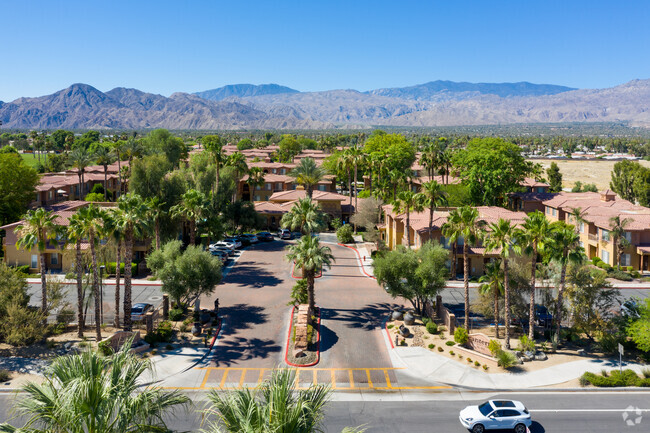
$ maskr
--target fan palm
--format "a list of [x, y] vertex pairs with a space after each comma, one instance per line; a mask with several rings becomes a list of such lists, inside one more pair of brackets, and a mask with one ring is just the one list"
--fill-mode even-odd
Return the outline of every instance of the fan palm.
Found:
[[419, 212], [423, 209], [422, 196], [410, 190], [401, 191], [394, 202], [394, 208], [397, 213], [406, 213], [406, 222], [405, 227], [407, 243], [407, 247], [411, 248], [410, 219], [411, 211]]
[[[359, 166], [363, 164], [366, 156], [361, 147], [354, 146], [354, 147], [349, 148], [344, 152], [347, 152], [350, 162], [354, 168], [354, 190], [355, 204], [354, 208], [356, 214], [357, 213], [358, 207], [358, 172]], [[357, 226], [354, 222], [354, 232], [357, 233]]]
[[103, 166], [104, 172], [104, 201], [107, 201], [107, 174], [108, 166], [114, 162], [114, 157], [109, 148], [103, 145], [98, 145], [95, 152], [96, 164]]
[[[236, 181], [239, 182], [241, 176], [248, 171], [248, 167], [245, 155], [240, 152], [235, 152], [227, 158], [226, 165], [234, 168]], [[233, 202], [236, 198], [237, 190], [236, 188], [233, 197]]]
[[[78, 337], [82, 339], [85, 326], [84, 303], [83, 272], [83, 268], [82, 243], [85, 239], [84, 227], [84, 222], [81, 215], [77, 212], [70, 217], [66, 232], [67, 240], [75, 243], [75, 269], [77, 288], [77, 305]], [[119, 307], [120, 304], [115, 305]]]
[[163, 209], [165, 205], [158, 197], [154, 197], [146, 200], [145, 204], [148, 210], [148, 219], [152, 221], [154, 226], [155, 244], [155, 249], [160, 249], [161, 245], [160, 228], [160, 219], [165, 213]]
[[518, 234], [520, 242], [525, 249], [525, 253], [531, 256], [531, 279], [530, 294], [529, 317], [529, 337], [532, 341], [534, 335], [535, 301], [536, 274], [538, 254], [543, 251], [546, 244], [549, 240], [551, 231], [549, 222], [543, 213], [537, 211], [528, 215], [525, 219], [521, 229]]
[[86, 433], [169, 432], [164, 420], [177, 409], [189, 405], [189, 398], [178, 391], [166, 391], [156, 387], [141, 387], [142, 375], [153, 369], [151, 363], [130, 353], [130, 342], [127, 342], [120, 351], [106, 358], [94, 351], [60, 357], [54, 360], [42, 384], [29, 383], [23, 387], [24, 395], [17, 403], [16, 408], [18, 413], [28, 419], [22, 429], [5, 424], [0, 425], [0, 432], [28, 432], [32, 433], [49, 432]]
[[290, 211], [284, 214], [281, 221], [281, 226], [284, 228], [288, 228], [293, 231], [299, 230], [301, 233], [306, 234], [317, 232], [324, 227], [325, 223], [323, 214], [319, 208], [318, 205], [308, 198], [299, 199], [290, 210]]
[[112, 152], [116, 159], [118, 164], [118, 184], [116, 200], [121, 195], [122, 191], [122, 183], [121, 156], [124, 151], [125, 147], [125, 141], [119, 140], [112, 144]]
[[251, 167], [248, 173], [248, 178], [246, 182], [249, 184], [251, 202], [255, 201], [254, 196], [256, 189], [264, 184], [265, 173], [261, 167]]
[[516, 244], [516, 228], [510, 221], [501, 218], [495, 223], [490, 223], [489, 228], [490, 233], [487, 238], [486, 247], [487, 251], [498, 251], [503, 263], [504, 282], [505, 316], [505, 347], [510, 350], [510, 302], [509, 279], [509, 271], [508, 262], [512, 251], [518, 251], [519, 247]]
[[316, 270], [330, 268], [334, 258], [329, 247], [320, 245], [319, 238], [310, 236], [303, 236], [297, 243], [288, 247], [287, 259], [294, 262], [295, 266], [303, 269], [303, 276], [307, 279], [308, 291], [309, 316], [311, 321], [311, 314], [314, 310], [315, 304], [315, 292], [314, 287]]
[[469, 275], [470, 271], [469, 260], [469, 247], [479, 242], [483, 235], [483, 230], [484, 222], [479, 219], [479, 214], [478, 210], [469, 206], [465, 206], [454, 210], [449, 213], [448, 220], [443, 226], [443, 235], [455, 246], [462, 240], [463, 245], [464, 275], [465, 316], [465, 328], [469, 331]]
[[625, 248], [626, 248], [631, 244], [626, 237], [626, 228], [632, 220], [628, 218], [621, 219], [620, 215], [609, 218], [610, 230], [615, 250], [615, 254], [617, 258], [617, 266], [620, 271], [621, 260]]
[[79, 190], [77, 196], [78, 199], [83, 199], [84, 192], [83, 189], [85, 168], [91, 165], [94, 160], [93, 156], [84, 148], [78, 146], [73, 149], [68, 155], [69, 162], [77, 169], [77, 173], [79, 181]]
[[427, 143], [422, 151], [419, 161], [420, 164], [426, 168], [430, 181], [432, 180], [436, 170], [438, 168], [439, 154], [439, 149], [436, 143]]
[[216, 168], [216, 178], [213, 193], [215, 197], [218, 191], [220, 171], [226, 160], [226, 156], [223, 150], [223, 143], [221, 139], [218, 135], [207, 135], [202, 138], [202, 142], [206, 151], [208, 151], [212, 157], [213, 162]]
[[47, 313], [47, 282], [46, 275], [47, 273], [45, 255], [48, 240], [56, 239], [60, 231], [60, 227], [56, 222], [58, 217], [51, 212], [41, 208], [32, 211], [28, 211], [24, 218], [24, 223], [17, 226], [16, 231], [18, 238], [17, 247], [26, 249], [30, 252], [35, 245], [39, 251], [40, 261], [41, 287], [42, 305], [41, 307], [43, 315]]
[[180, 217], [186, 219], [189, 223], [190, 245], [195, 245], [197, 220], [203, 217], [206, 207], [207, 201], [205, 195], [195, 189], [191, 189], [184, 193], [181, 199], [181, 202], [170, 209], [172, 213], [175, 217]]
[[434, 180], [422, 184], [420, 193], [422, 197], [422, 202], [424, 206], [429, 208], [429, 236], [431, 239], [433, 227], [433, 218], [436, 208], [447, 205], [447, 193], [444, 191], [443, 186]]
[[580, 224], [582, 224], [586, 222], [585, 218], [586, 214], [586, 211], [583, 211], [581, 207], [573, 207], [575, 208], [571, 208], [569, 214], [571, 218], [571, 220], [575, 226], [576, 233], [580, 233]]
[[[106, 212], [104, 226], [106, 236], [112, 237], [115, 244], [116, 252], [115, 287], [115, 309], [114, 324], [115, 328], [120, 328], [120, 283], [121, 273], [122, 247], [124, 239], [124, 233], [121, 226], [119, 224], [119, 216], [118, 209], [112, 208]], [[79, 278], [78, 283], [81, 282]]]
[[479, 293], [493, 296], [494, 302], [495, 337], [499, 339], [499, 297], [504, 294], [504, 277], [500, 260], [494, 260], [486, 265], [485, 270], [485, 274], [479, 278]]
[[134, 158], [137, 157], [142, 156], [144, 149], [140, 141], [135, 139], [135, 132], [133, 137], [129, 138], [126, 142], [124, 146], [124, 152], [128, 155], [129, 167], [131, 167]]
[[311, 199], [313, 195], [313, 187], [319, 183], [325, 177], [325, 171], [322, 167], [317, 166], [313, 158], [308, 157], [306, 158], [302, 158], [296, 167], [290, 172], [290, 176], [294, 177], [297, 183], [303, 185], [307, 193], [307, 197]]

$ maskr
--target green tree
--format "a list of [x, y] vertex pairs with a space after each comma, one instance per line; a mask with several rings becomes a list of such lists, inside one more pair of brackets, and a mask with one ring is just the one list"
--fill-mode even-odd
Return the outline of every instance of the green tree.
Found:
[[[77, 292], [77, 333], [79, 338], [82, 338], [85, 327], [84, 302], [85, 294], [83, 286], [83, 274], [84, 274], [82, 250], [82, 244], [85, 240], [85, 222], [81, 214], [77, 212], [70, 217], [66, 235], [67, 241], [75, 243], [75, 268]], [[116, 303], [116, 310], [119, 310], [119, 303]], [[119, 287], [115, 290], [119, 292]]]
[[400, 246], [396, 249], [377, 256], [373, 262], [374, 274], [379, 285], [383, 286], [393, 298], [400, 297], [408, 300], [418, 313], [422, 313], [426, 301], [430, 300], [436, 296], [446, 285], [447, 268], [446, 263], [449, 257], [449, 252], [442, 246], [436, 242], [427, 242], [420, 249], [416, 251]]
[[155, 197], [160, 195], [163, 183], [171, 168], [167, 160], [161, 155], [151, 155], [135, 161], [130, 165], [131, 173], [128, 187], [129, 191], [146, 199]]
[[320, 245], [319, 237], [303, 236], [298, 242], [287, 247], [288, 252], [286, 256], [288, 260], [293, 262], [297, 268], [302, 268], [304, 277], [308, 283], [308, 294], [309, 316], [310, 320], [315, 307], [315, 275], [318, 270], [330, 268], [334, 258], [329, 247]]
[[202, 138], [202, 142], [206, 151], [209, 152], [212, 157], [213, 162], [216, 168], [216, 175], [215, 184], [213, 192], [213, 195], [216, 195], [218, 191], [220, 174], [221, 167], [223, 166], [226, 161], [227, 157], [223, 149], [223, 143], [221, 139], [218, 135], [207, 135]]
[[639, 317], [633, 320], [628, 329], [628, 333], [639, 349], [645, 352], [650, 352], [650, 298], [646, 298], [644, 302], [639, 309]]
[[240, 140], [237, 144], [237, 149], [240, 151], [244, 150], [251, 149], [254, 147], [252, 140], [248, 138], [245, 138]]
[[[122, 247], [124, 240], [124, 233], [121, 226], [119, 224], [119, 210], [115, 208], [111, 208], [107, 210], [105, 217], [104, 232], [107, 237], [111, 237], [115, 244], [116, 261], [115, 278], [115, 304], [114, 327], [119, 329], [120, 325], [120, 283], [121, 273], [122, 251]], [[147, 203], [150, 212], [154, 209], [158, 202], [153, 203]], [[81, 285], [81, 275], [79, 272], [78, 277], [78, 290], [82, 290]], [[82, 257], [79, 251], [79, 259]], [[156, 219], [154, 223], [158, 223]]]
[[160, 432], [169, 431], [164, 420], [177, 408], [188, 405], [190, 400], [179, 391], [166, 391], [157, 386], [142, 386], [144, 373], [153, 371], [150, 361], [141, 359], [136, 355], [130, 353], [130, 344], [125, 344], [122, 350], [106, 358], [95, 351], [85, 351], [78, 354], [59, 357], [54, 360], [41, 384], [30, 382], [23, 387], [24, 394], [16, 404], [16, 410], [27, 421], [21, 429], [5, 424], [0, 425], [0, 432], [61, 432], [78, 433]]
[[[227, 158], [226, 165], [233, 167], [234, 171], [235, 177], [238, 183], [243, 174], [248, 172], [249, 169], [247, 164], [245, 155], [240, 152], [235, 152]], [[233, 195], [233, 202], [236, 198], [236, 189]]]
[[400, 213], [405, 213], [406, 215], [405, 232], [406, 230], [407, 247], [411, 247], [410, 218], [411, 211], [418, 212], [423, 209], [422, 198], [419, 194], [409, 190], [399, 192], [394, 203], [395, 212]]
[[468, 186], [473, 205], [499, 205], [504, 203], [508, 193], [516, 190], [527, 175], [532, 171], [533, 165], [522, 156], [520, 147], [514, 144], [498, 138], [473, 138], [467, 145], [466, 149], [458, 151], [453, 158], [453, 164], [458, 170], [463, 183]]
[[153, 197], [145, 201], [145, 204], [148, 210], [148, 219], [153, 222], [154, 235], [155, 241], [155, 248], [158, 249], [161, 247], [160, 219], [165, 215], [164, 207], [165, 209], [165, 203], [161, 201], [158, 197]]
[[483, 236], [483, 227], [485, 223], [479, 219], [479, 213], [477, 209], [467, 206], [449, 212], [448, 220], [443, 226], [443, 234], [455, 245], [462, 242], [463, 248], [464, 272], [465, 313], [465, 329], [469, 329], [469, 312], [470, 308], [469, 299], [469, 278], [470, 274], [469, 257], [469, 247], [479, 242]]
[[249, 186], [251, 202], [255, 201], [255, 196], [254, 196], [256, 189], [264, 184], [265, 173], [261, 167], [251, 167], [248, 173], [248, 177], [246, 181]]
[[112, 153], [108, 146], [100, 145], [95, 148], [94, 154], [96, 159], [96, 163], [104, 168], [104, 201], [107, 201], [107, 190], [108, 192], [107, 175], [108, 165], [112, 164], [115, 161]]
[[297, 201], [288, 212], [283, 215], [281, 221], [281, 226], [284, 228], [288, 228], [293, 231], [297, 230], [306, 235], [311, 233], [315, 233], [323, 229], [325, 225], [324, 215], [317, 204], [307, 197]]
[[172, 299], [180, 305], [188, 305], [201, 296], [212, 294], [216, 285], [220, 283], [222, 276], [221, 264], [220, 260], [198, 246], [189, 245], [183, 252], [181, 241], [169, 241], [160, 249], [154, 250], [148, 257], [147, 264], [154, 272], [157, 278], [161, 280], [163, 284], [162, 288], [164, 292], [170, 295]]
[[[359, 167], [363, 167], [366, 156], [361, 147], [356, 146], [346, 149], [347, 156], [350, 162], [354, 168], [354, 192], [355, 202], [354, 209], [356, 214], [358, 207], [358, 175]], [[357, 229], [356, 222], [354, 225], [354, 231], [356, 235]]]
[[562, 191], [562, 174], [556, 162], [552, 162], [550, 166], [547, 170], [547, 175], [549, 180], [550, 188], [550, 192], [557, 192]]
[[41, 289], [42, 303], [41, 310], [43, 315], [47, 314], [47, 272], [45, 259], [47, 242], [56, 239], [60, 232], [60, 227], [56, 222], [58, 218], [53, 212], [47, 211], [42, 207], [32, 211], [28, 211], [24, 218], [24, 222], [16, 227], [16, 232], [18, 235], [18, 240], [16, 246], [31, 251], [34, 246], [38, 249], [40, 258]]
[[317, 166], [314, 159], [309, 157], [307, 158], [302, 158], [296, 167], [290, 172], [290, 176], [294, 177], [298, 183], [304, 186], [306, 191], [307, 196], [310, 200], [313, 195], [313, 188], [325, 177], [325, 171], [321, 167]]
[[117, 191], [116, 200], [121, 195], [122, 191], [122, 169], [121, 165], [122, 161], [122, 156], [124, 152], [126, 143], [122, 139], [112, 143], [111, 151], [114, 157], [118, 164], [118, 187]]
[[0, 261], [0, 341], [17, 346], [31, 344], [42, 340], [47, 329], [42, 323], [42, 314], [37, 311], [33, 311], [29, 306], [30, 299], [26, 275]]
[[505, 318], [505, 338], [506, 348], [510, 350], [510, 297], [509, 274], [509, 259], [513, 250], [518, 250], [516, 243], [516, 231], [515, 226], [509, 221], [501, 218], [496, 222], [489, 225], [489, 232], [486, 244], [486, 250], [496, 252], [500, 255], [503, 265], [504, 280]]
[[182, 218], [189, 222], [190, 245], [195, 245], [196, 236], [197, 220], [201, 219], [204, 215], [207, 203], [206, 197], [198, 191], [193, 189], [191, 189], [183, 194], [180, 203], [171, 208], [172, 215]]
[[167, 160], [172, 167], [177, 168], [181, 159], [186, 159], [188, 155], [187, 147], [182, 139], [174, 136], [168, 131], [165, 129], [157, 129], [150, 132], [144, 140], [144, 145], [149, 149], [151, 153], [160, 152], [164, 153]]
[[504, 295], [504, 275], [500, 260], [494, 260], [485, 265], [485, 274], [479, 278], [479, 294], [493, 297], [493, 310], [495, 325], [495, 337], [499, 340], [499, 297]]
[[84, 195], [84, 191], [83, 186], [85, 182], [84, 176], [86, 168], [93, 163], [94, 159], [92, 154], [91, 154], [83, 147], [77, 146], [70, 152], [68, 156], [69, 160], [73, 167], [77, 169], [77, 173], [79, 180], [79, 186], [78, 197], [82, 197]]
[[26, 164], [19, 154], [0, 154], [0, 225], [4, 225], [18, 220], [25, 211], [30, 202], [33, 201], [36, 194], [36, 187], [39, 182], [39, 176], [37, 172]]
[[611, 175], [610, 188], [622, 198], [634, 202], [636, 198], [635, 188], [634, 188], [636, 180], [643, 170], [643, 167], [636, 161], [623, 160], [615, 163]]
[[620, 215], [609, 218], [610, 231], [615, 249], [615, 254], [617, 258], [617, 266], [620, 271], [621, 260], [625, 249], [630, 245], [630, 241], [626, 238], [626, 228], [632, 220], [629, 218], [623, 218], [622, 220]]
[[302, 150], [302, 146], [298, 140], [294, 136], [289, 134], [282, 135], [282, 140], [278, 144], [279, 148], [278, 152], [278, 156], [281, 162], [292, 162], [294, 157], [299, 154]]
[[429, 209], [429, 235], [431, 238], [433, 231], [433, 218], [436, 208], [447, 205], [447, 193], [444, 191], [443, 186], [434, 180], [432, 180], [423, 184], [422, 185], [420, 193], [422, 198], [422, 204]]

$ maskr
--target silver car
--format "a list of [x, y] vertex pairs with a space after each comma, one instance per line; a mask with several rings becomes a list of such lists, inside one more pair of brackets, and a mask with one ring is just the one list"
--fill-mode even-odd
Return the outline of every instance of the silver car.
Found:
[[467, 406], [460, 412], [459, 419], [461, 424], [473, 433], [482, 433], [487, 430], [500, 429], [510, 429], [517, 433], [526, 433], [532, 422], [530, 414], [524, 405], [520, 401], [504, 400], [490, 400], [478, 405]]

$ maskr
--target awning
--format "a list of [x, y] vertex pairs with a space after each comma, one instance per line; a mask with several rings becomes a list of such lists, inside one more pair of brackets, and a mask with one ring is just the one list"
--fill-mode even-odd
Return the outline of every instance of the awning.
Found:
[[644, 245], [642, 246], [637, 246], [637, 254], [645, 255], [646, 254], [650, 254], [650, 245]]

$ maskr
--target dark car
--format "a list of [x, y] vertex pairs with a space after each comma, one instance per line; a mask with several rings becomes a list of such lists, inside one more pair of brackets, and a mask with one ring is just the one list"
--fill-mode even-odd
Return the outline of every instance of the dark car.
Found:
[[261, 241], [269, 242], [274, 240], [274, 238], [272, 234], [268, 232], [258, 232], [257, 235], [258, 239]]
[[149, 312], [153, 311], [153, 305], [145, 303], [137, 303], [132, 306], [131, 311], [131, 321], [135, 322], [143, 320], [145, 315]]
[[243, 247], [250, 246], [251, 244], [251, 242], [249, 238], [245, 236], [237, 236], [236, 239], [238, 239], [241, 243]]
[[552, 324], [553, 317], [545, 306], [541, 305], [535, 305], [535, 319], [538, 326], [545, 327], [550, 327]]

